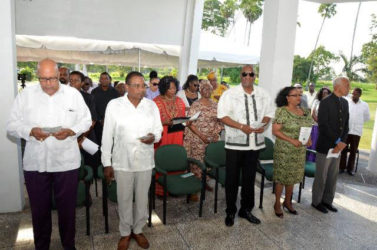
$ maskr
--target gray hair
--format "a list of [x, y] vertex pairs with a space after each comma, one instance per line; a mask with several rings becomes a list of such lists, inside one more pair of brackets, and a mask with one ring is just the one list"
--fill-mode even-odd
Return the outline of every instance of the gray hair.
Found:
[[335, 89], [335, 86], [339, 85], [345, 80], [349, 82], [349, 81], [348, 77], [342, 76], [340, 76], [336, 78], [333, 80], [333, 86]]

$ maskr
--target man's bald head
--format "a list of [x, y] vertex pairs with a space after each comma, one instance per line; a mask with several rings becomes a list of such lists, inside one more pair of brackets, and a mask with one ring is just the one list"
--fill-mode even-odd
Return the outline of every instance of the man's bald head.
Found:
[[59, 76], [59, 81], [63, 84], [68, 84], [69, 81], [70, 69], [66, 67], [63, 66], [59, 68], [60, 78]]
[[56, 62], [50, 59], [43, 59], [43, 60], [39, 62], [37, 67], [39, 80], [42, 90], [47, 94], [51, 96], [59, 89], [59, 73], [58, 68]]
[[240, 75], [241, 79], [241, 83], [244, 88], [252, 88], [255, 80], [255, 74], [252, 65], [246, 65], [242, 67], [241, 73]]

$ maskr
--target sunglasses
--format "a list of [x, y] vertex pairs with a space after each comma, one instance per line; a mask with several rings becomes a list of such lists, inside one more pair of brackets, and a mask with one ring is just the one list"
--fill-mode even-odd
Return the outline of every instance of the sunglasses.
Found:
[[156, 86], [160, 85], [158, 84], [160, 83], [154, 83], [151, 85]]
[[199, 84], [194, 84], [194, 87], [198, 88], [199, 86]]
[[248, 74], [250, 77], [254, 77], [255, 75], [255, 73], [253, 72], [248, 73], [244, 72], [242, 72], [242, 77], [246, 77]]
[[300, 94], [296, 94], [294, 95], [289, 95], [287, 96], [298, 97], [298, 96], [301, 97], [303, 96]]

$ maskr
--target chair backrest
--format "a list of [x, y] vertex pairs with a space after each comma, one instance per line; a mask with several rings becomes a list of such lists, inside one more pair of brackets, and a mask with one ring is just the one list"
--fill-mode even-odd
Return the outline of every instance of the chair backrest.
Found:
[[266, 137], [265, 138], [265, 143], [266, 147], [265, 148], [260, 150], [259, 156], [259, 160], [273, 160], [273, 158], [274, 144], [272, 140]]
[[219, 141], [217, 142], [213, 142], [207, 145], [205, 153], [205, 159], [206, 159], [219, 165], [225, 166], [226, 161], [225, 142], [223, 141]]
[[187, 170], [187, 154], [185, 148], [180, 145], [173, 144], [169, 145], [165, 145], [161, 146], [156, 150], [155, 155], [155, 161], [156, 167], [158, 167], [164, 170], [169, 172], [172, 171], [182, 171]]

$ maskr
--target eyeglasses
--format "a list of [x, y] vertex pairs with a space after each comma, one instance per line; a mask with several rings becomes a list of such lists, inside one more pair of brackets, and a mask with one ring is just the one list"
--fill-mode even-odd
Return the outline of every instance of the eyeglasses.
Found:
[[160, 85], [158, 84], [160, 83], [154, 83], [151, 85], [156, 86]]
[[127, 84], [131, 87], [135, 88], [136, 89], [144, 89], [148, 86], [146, 84], [140, 85], [141, 84], [132, 83]]
[[48, 82], [55, 83], [59, 80], [58, 79], [57, 77], [47, 78], [40, 77], [38, 78], [40, 82], [41, 83], [46, 83]]
[[289, 95], [287, 96], [299, 97], [297, 96], [302, 97], [302, 95], [300, 94], [296, 94], [294, 95]]
[[81, 83], [81, 80], [77, 79], [75, 80], [70, 80], [71, 83]]
[[253, 72], [248, 73], [246, 72], [242, 72], [242, 77], [246, 77], [248, 74], [250, 77], [254, 77], [255, 75], [255, 73]]

